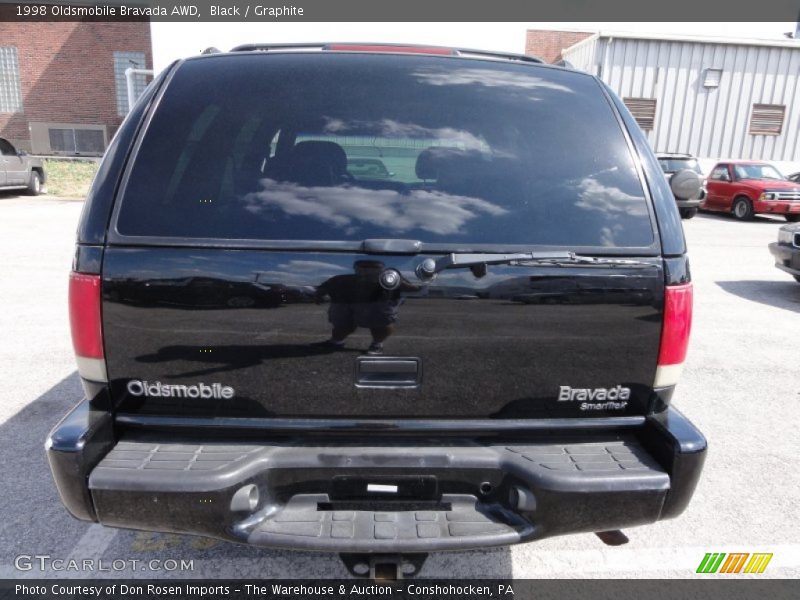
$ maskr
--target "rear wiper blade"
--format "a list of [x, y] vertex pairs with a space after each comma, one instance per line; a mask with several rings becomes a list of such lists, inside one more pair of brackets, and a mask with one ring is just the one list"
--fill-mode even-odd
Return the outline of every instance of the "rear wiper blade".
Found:
[[526, 264], [556, 266], [592, 265], [599, 266], [651, 266], [653, 264], [631, 259], [596, 257], [578, 255], [574, 252], [562, 251], [547, 252], [511, 253], [507, 254], [497, 253], [451, 253], [438, 259], [426, 258], [418, 264], [415, 271], [420, 280], [431, 280], [440, 272], [446, 269], [465, 267], [470, 268], [477, 277], [483, 277], [486, 273], [486, 266], [492, 264]]
[[514, 261], [521, 263], [549, 264], [556, 266], [587, 265], [604, 266], [630, 266], [653, 267], [653, 263], [635, 259], [611, 257], [598, 257], [579, 255], [568, 251], [568, 257], [564, 258], [560, 257], [542, 257], [538, 256], [532, 260], [526, 260]]

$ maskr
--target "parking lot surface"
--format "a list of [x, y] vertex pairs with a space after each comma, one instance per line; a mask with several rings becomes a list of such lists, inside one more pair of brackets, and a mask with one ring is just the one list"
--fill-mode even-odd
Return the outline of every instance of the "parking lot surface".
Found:
[[[800, 373], [798, 351], [800, 336], [800, 284], [773, 267], [767, 244], [775, 240], [782, 220], [765, 217], [743, 224], [725, 216], [701, 215], [685, 223], [695, 288], [695, 320], [688, 361], [673, 402], [708, 436], [710, 446], [706, 467], [691, 505], [678, 519], [624, 531], [631, 541], [620, 547], [607, 547], [593, 534], [572, 535], [504, 549], [431, 555], [421, 573], [422, 577], [691, 577], [706, 552], [769, 552], [775, 555], [762, 577], [800, 577], [800, 524], [795, 513], [800, 502], [800, 472], [797, 468]], [[4, 393], [0, 408], [0, 577], [56, 577], [299, 578], [348, 576], [336, 555], [258, 549], [194, 537], [109, 529], [72, 520], [57, 498], [44, 455], [43, 442], [49, 429], [82, 397], [69, 339], [66, 294], [75, 230], [82, 203], [48, 198], [27, 199], [0, 195], [0, 298], [0, 381]], [[89, 568], [55, 572], [51, 560], [76, 558]], [[170, 560], [191, 562], [191, 567], [173, 569]]]

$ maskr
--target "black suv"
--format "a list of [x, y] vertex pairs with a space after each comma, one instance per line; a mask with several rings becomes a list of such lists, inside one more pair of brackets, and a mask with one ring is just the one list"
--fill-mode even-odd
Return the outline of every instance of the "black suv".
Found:
[[[668, 184], [644, 136], [620, 100], [598, 78], [524, 57], [437, 48], [342, 45], [288, 48], [255, 45], [178, 61], [153, 82], [121, 126], [100, 167], [84, 209], [70, 283], [71, 333], [86, 397], [52, 432], [47, 442], [49, 460], [62, 500], [74, 517], [110, 526], [197, 534], [256, 545], [376, 556], [505, 545], [567, 533], [608, 531], [676, 516], [689, 504], [707, 451], [704, 436], [669, 403], [685, 357], [691, 320], [692, 288], [681, 221]], [[379, 159], [386, 168], [361, 175], [346, 166]]]

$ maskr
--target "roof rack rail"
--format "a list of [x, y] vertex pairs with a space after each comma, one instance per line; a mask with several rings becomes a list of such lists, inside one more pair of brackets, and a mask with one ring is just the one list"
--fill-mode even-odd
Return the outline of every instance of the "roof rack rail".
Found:
[[495, 51], [490, 51], [459, 48], [454, 49], [462, 56], [481, 56], [500, 59], [540, 64], [544, 64], [543, 60], [535, 56], [522, 54], [510, 53]]
[[543, 64], [543, 60], [534, 56], [496, 51], [491, 51], [461, 48], [454, 48], [429, 45], [386, 43], [262, 43], [252, 43], [239, 45], [231, 49], [231, 52], [278, 51], [327, 50], [338, 47], [346, 47], [385, 48], [389, 51], [393, 48], [445, 49], [452, 50], [456, 56], [471, 56], [532, 63]]
[[327, 45], [324, 43], [280, 43], [276, 44], [264, 43], [251, 43], [239, 45], [231, 49], [230, 52], [241, 52], [283, 50], [289, 50], [298, 49], [296, 50], [311, 49], [322, 50]]

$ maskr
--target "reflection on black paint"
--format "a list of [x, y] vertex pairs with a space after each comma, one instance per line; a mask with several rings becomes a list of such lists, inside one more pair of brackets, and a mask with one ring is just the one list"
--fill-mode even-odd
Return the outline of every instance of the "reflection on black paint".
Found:
[[140, 280], [130, 279], [119, 281], [109, 296], [110, 300], [126, 302], [142, 306], [171, 306], [189, 309], [241, 308], [276, 308], [294, 298], [286, 286], [276, 285], [267, 285], [256, 282], [245, 282], [229, 281], [212, 277], [188, 276], [188, 277]]
[[[486, 276], [478, 278], [467, 269], [444, 270], [430, 285], [419, 286], [413, 270], [425, 255], [372, 255], [344, 252], [280, 252], [249, 250], [109, 247], [104, 256], [104, 339], [113, 396], [123, 399], [120, 411], [179, 415], [335, 417], [521, 417], [525, 415], [575, 416], [577, 407], [556, 400], [560, 385], [595, 388], [626, 384], [635, 394], [624, 414], [635, 414], [650, 401], [647, 391], [653, 380], [660, 335], [664, 275], [660, 258], [646, 259], [653, 267], [552, 267], [524, 265], [490, 265]], [[419, 358], [425, 374], [416, 389], [358, 389], [355, 385], [355, 362], [383, 333], [384, 355]], [[125, 385], [131, 378], [174, 384], [220, 383], [235, 388], [234, 400], [203, 402], [185, 398], [126, 398]], [[257, 286], [281, 290], [280, 306], [233, 307], [225, 300]], [[395, 269], [407, 278], [406, 286], [392, 293], [380, 287], [377, 277], [383, 269]], [[341, 316], [334, 307], [343, 309], [347, 334], [342, 349], [324, 345]], [[193, 288], [216, 305], [197, 310], [199, 300], [186, 293]], [[356, 314], [355, 306], [371, 307], [383, 321], [370, 321], [374, 313]]]
[[619, 303], [637, 306], [652, 304], [654, 299], [652, 292], [647, 285], [647, 280], [643, 278], [637, 282], [636, 277], [612, 276], [597, 276], [585, 275], [580, 277], [568, 276], [536, 276], [512, 278], [492, 286], [489, 290], [489, 297], [500, 298], [524, 304], [615, 304]]
[[395, 331], [399, 309], [404, 299], [404, 293], [420, 291], [421, 287], [413, 284], [403, 278], [398, 288], [391, 290], [384, 289], [379, 282], [379, 277], [385, 268], [385, 263], [377, 260], [357, 260], [353, 266], [355, 273], [336, 275], [326, 280], [316, 288], [317, 299], [320, 303], [327, 298], [331, 301], [328, 310], [328, 320], [332, 327], [330, 339], [322, 343], [323, 347], [344, 348], [345, 339], [360, 327], [368, 329], [372, 337], [372, 342], [368, 351], [374, 354], [383, 352], [383, 342]]
[[[301, 359], [326, 354], [335, 350], [318, 344], [278, 344], [274, 345], [231, 345], [225, 346], [217, 345], [210, 349], [200, 346], [177, 345], [160, 347], [156, 352], [137, 356], [135, 360], [141, 363], [157, 364], [165, 367], [165, 376], [172, 378], [197, 378], [265, 365], [269, 360], [290, 358]], [[193, 368], [187, 371], [171, 372], [168, 366], [172, 364], [191, 364]], [[353, 348], [351, 352], [358, 352]]]

